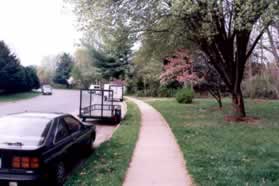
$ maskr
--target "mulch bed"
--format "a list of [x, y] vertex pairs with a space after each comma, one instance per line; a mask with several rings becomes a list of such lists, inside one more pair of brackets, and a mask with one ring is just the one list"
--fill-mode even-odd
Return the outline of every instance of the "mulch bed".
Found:
[[254, 124], [258, 122], [259, 120], [260, 122], [260, 118], [258, 117], [249, 116], [243, 117], [229, 116], [225, 116], [225, 121], [230, 122], [241, 122], [249, 124]]

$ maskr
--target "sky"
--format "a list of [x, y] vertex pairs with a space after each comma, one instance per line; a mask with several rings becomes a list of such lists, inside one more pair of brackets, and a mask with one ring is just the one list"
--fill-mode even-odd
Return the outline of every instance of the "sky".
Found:
[[75, 28], [76, 22], [76, 17], [72, 12], [70, 7], [63, 2], [63, 0], [0, 0], [0, 40], [4, 40], [10, 48], [21, 60], [21, 64], [25, 66], [30, 65], [39, 65], [43, 57], [51, 55], [55, 55], [64, 52], [73, 53], [81, 35]]

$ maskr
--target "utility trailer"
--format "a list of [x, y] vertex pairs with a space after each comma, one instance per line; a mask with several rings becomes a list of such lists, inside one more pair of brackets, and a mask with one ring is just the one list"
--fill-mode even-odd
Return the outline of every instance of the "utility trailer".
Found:
[[124, 87], [123, 85], [111, 84], [105, 84], [104, 87], [105, 90], [112, 90], [113, 92], [113, 96], [111, 95], [107, 92], [105, 94], [105, 100], [111, 100], [118, 101], [122, 102], [123, 100], [124, 91]]
[[95, 89], [81, 89], [80, 92], [80, 98], [79, 117], [84, 121], [86, 121], [86, 119], [109, 120], [116, 124], [120, 123], [121, 119], [121, 106], [113, 101], [115, 99], [105, 100], [105, 95], [109, 95], [108, 96], [113, 98], [114, 96], [113, 90]]

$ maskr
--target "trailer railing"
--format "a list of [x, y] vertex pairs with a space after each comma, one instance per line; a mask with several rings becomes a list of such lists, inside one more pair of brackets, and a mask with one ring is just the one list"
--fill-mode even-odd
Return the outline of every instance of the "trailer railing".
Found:
[[121, 110], [121, 106], [116, 104], [114, 104], [114, 100], [112, 99], [106, 99], [105, 101], [104, 94], [108, 95], [113, 98], [113, 90], [95, 89], [87, 90], [89, 89], [81, 89], [80, 92], [80, 101], [79, 112], [79, 116], [84, 119], [89, 118], [101, 119], [108, 118], [112, 118], [115, 114], [115, 110]]

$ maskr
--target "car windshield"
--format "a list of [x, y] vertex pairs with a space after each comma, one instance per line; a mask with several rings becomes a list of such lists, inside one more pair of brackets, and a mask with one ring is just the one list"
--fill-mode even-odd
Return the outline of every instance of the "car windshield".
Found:
[[0, 118], [0, 144], [17, 145], [36, 146], [41, 144], [43, 143], [46, 136], [50, 127], [50, 119], [45, 118], [29, 117], [21, 117], [10, 116], [6, 117]]
[[46, 85], [42, 87], [44, 88], [42, 89], [48, 89], [52, 88], [48, 85]]

